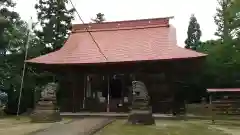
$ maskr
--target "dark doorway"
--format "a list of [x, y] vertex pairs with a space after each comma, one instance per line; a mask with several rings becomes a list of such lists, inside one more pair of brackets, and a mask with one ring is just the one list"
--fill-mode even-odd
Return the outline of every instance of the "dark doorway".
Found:
[[[129, 98], [128, 100], [129, 88], [128, 83], [125, 83], [129, 81], [127, 79], [126, 81], [127, 76], [125, 75], [113, 75], [103, 81], [102, 91], [103, 95], [105, 98], [106, 99], [105, 102], [106, 107], [108, 107], [108, 93], [109, 95], [109, 111], [112, 112], [127, 112], [128, 110]], [[108, 110], [107, 108], [106, 110]]]
[[120, 78], [116, 77], [113, 77], [110, 81], [110, 92], [111, 98], [122, 98], [122, 89], [123, 85], [122, 87], [122, 82]]
[[123, 80], [121, 75], [113, 75], [110, 79], [109, 81], [110, 85], [109, 83], [110, 89], [109, 93], [110, 95], [110, 112], [121, 112], [121, 110], [123, 106]]

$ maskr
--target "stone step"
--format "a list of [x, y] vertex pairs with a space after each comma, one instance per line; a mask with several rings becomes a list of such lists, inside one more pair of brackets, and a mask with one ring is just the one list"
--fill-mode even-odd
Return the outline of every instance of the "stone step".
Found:
[[141, 114], [152, 113], [152, 111], [150, 110], [133, 110], [129, 113], [131, 114], [135, 114], [136, 113]]
[[37, 110], [54, 110], [57, 109], [53, 106], [38, 106], [34, 109]]

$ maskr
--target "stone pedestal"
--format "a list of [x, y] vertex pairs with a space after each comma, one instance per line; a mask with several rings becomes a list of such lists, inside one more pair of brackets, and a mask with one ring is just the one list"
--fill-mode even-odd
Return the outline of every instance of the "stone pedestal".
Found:
[[55, 92], [56, 88], [56, 84], [51, 83], [49, 84], [48, 84], [41, 94], [42, 96], [42, 97], [37, 104], [32, 114], [31, 115], [31, 121], [34, 122], [40, 123], [49, 122], [56, 122], [61, 120], [60, 113], [58, 109], [57, 109], [55, 105], [56, 103]]
[[0, 118], [4, 116], [5, 116], [4, 108], [2, 107], [0, 107]]
[[132, 104], [131, 111], [129, 115], [128, 122], [130, 124], [136, 124], [147, 125], [151, 125], [155, 124], [155, 121], [152, 115], [152, 109], [149, 105], [149, 99], [147, 90], [144, 84], [144, 83], [138, 81], [134, 81], [133, 84], [133, 99]]
[[40, 123], [49, 122], [54, 122], [61, 121], [61, 118], [60, 113], [55, 107], [54, 103], [51, 101], [39, 101], [36, 107], [31, 115], [31, 121], [34, 122]]
[[149, 110], [144, 111], [142, 110], [132, 110], [129, 115], [128, 122], [130, 124], [136, 124], [147, 125], [151, 125], [155, 124], [155, 121], [152, 115], [152, 112]]

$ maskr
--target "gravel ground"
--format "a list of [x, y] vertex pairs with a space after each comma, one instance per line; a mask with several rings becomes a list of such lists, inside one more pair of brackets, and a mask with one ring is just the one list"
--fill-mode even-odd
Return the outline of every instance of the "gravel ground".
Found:
[[107, 120], [107, 118], [87, 118], [83, 119], [76, 119], [72, 122], [67, 124], [54, 124], [54, 125], [50, 127], [45, 130], [44, 130], [31, 135], [85, 135], [85, 133], [94, 128], [98, 125], [103, 123], [103, 122]]
[[30, 119], [26, 117], [22, 117], [18, 120], [15, 119], [17, 118], [8, 118], [0, 119], [0, 135], [27, 135], [37, 131], [49, 128], [54, 125], [57, 124], [62, 123], [66, 123], [70, 121], [70, 119], [64, 119], [63, 121], [56, 123], [30, 123]]

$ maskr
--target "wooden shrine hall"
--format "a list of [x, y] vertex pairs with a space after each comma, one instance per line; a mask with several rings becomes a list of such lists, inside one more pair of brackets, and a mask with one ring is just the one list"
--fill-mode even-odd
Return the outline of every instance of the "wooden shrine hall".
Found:
[[61, 96], [59, 103], [61, 112], [128, 112], [128, 108], [131, 103], [131, 85], [133, 80], [141, 80], [146, 84], [150, 97], [150, 102], [154, 113], [170, 113], [175, 107], [180, 108], [179, 104], [184, 102], [184, 98], [179, 95], [180, 82], [189, 77], [196, 75], [196, 71], [198, 71], [206, 55], [201, 53], [186, 49], [177, 46], [176, 33], [176, 29], [169, 23], [170, 17], [160, 18], [122, 21], [84, 24], [74, 24], [70, 36], [62, 48], [54, 52], [28, 60], [26, 62], [36, 65], [40, 68], [43, 68], [55, 73], [59, 76], [59, 93]]

